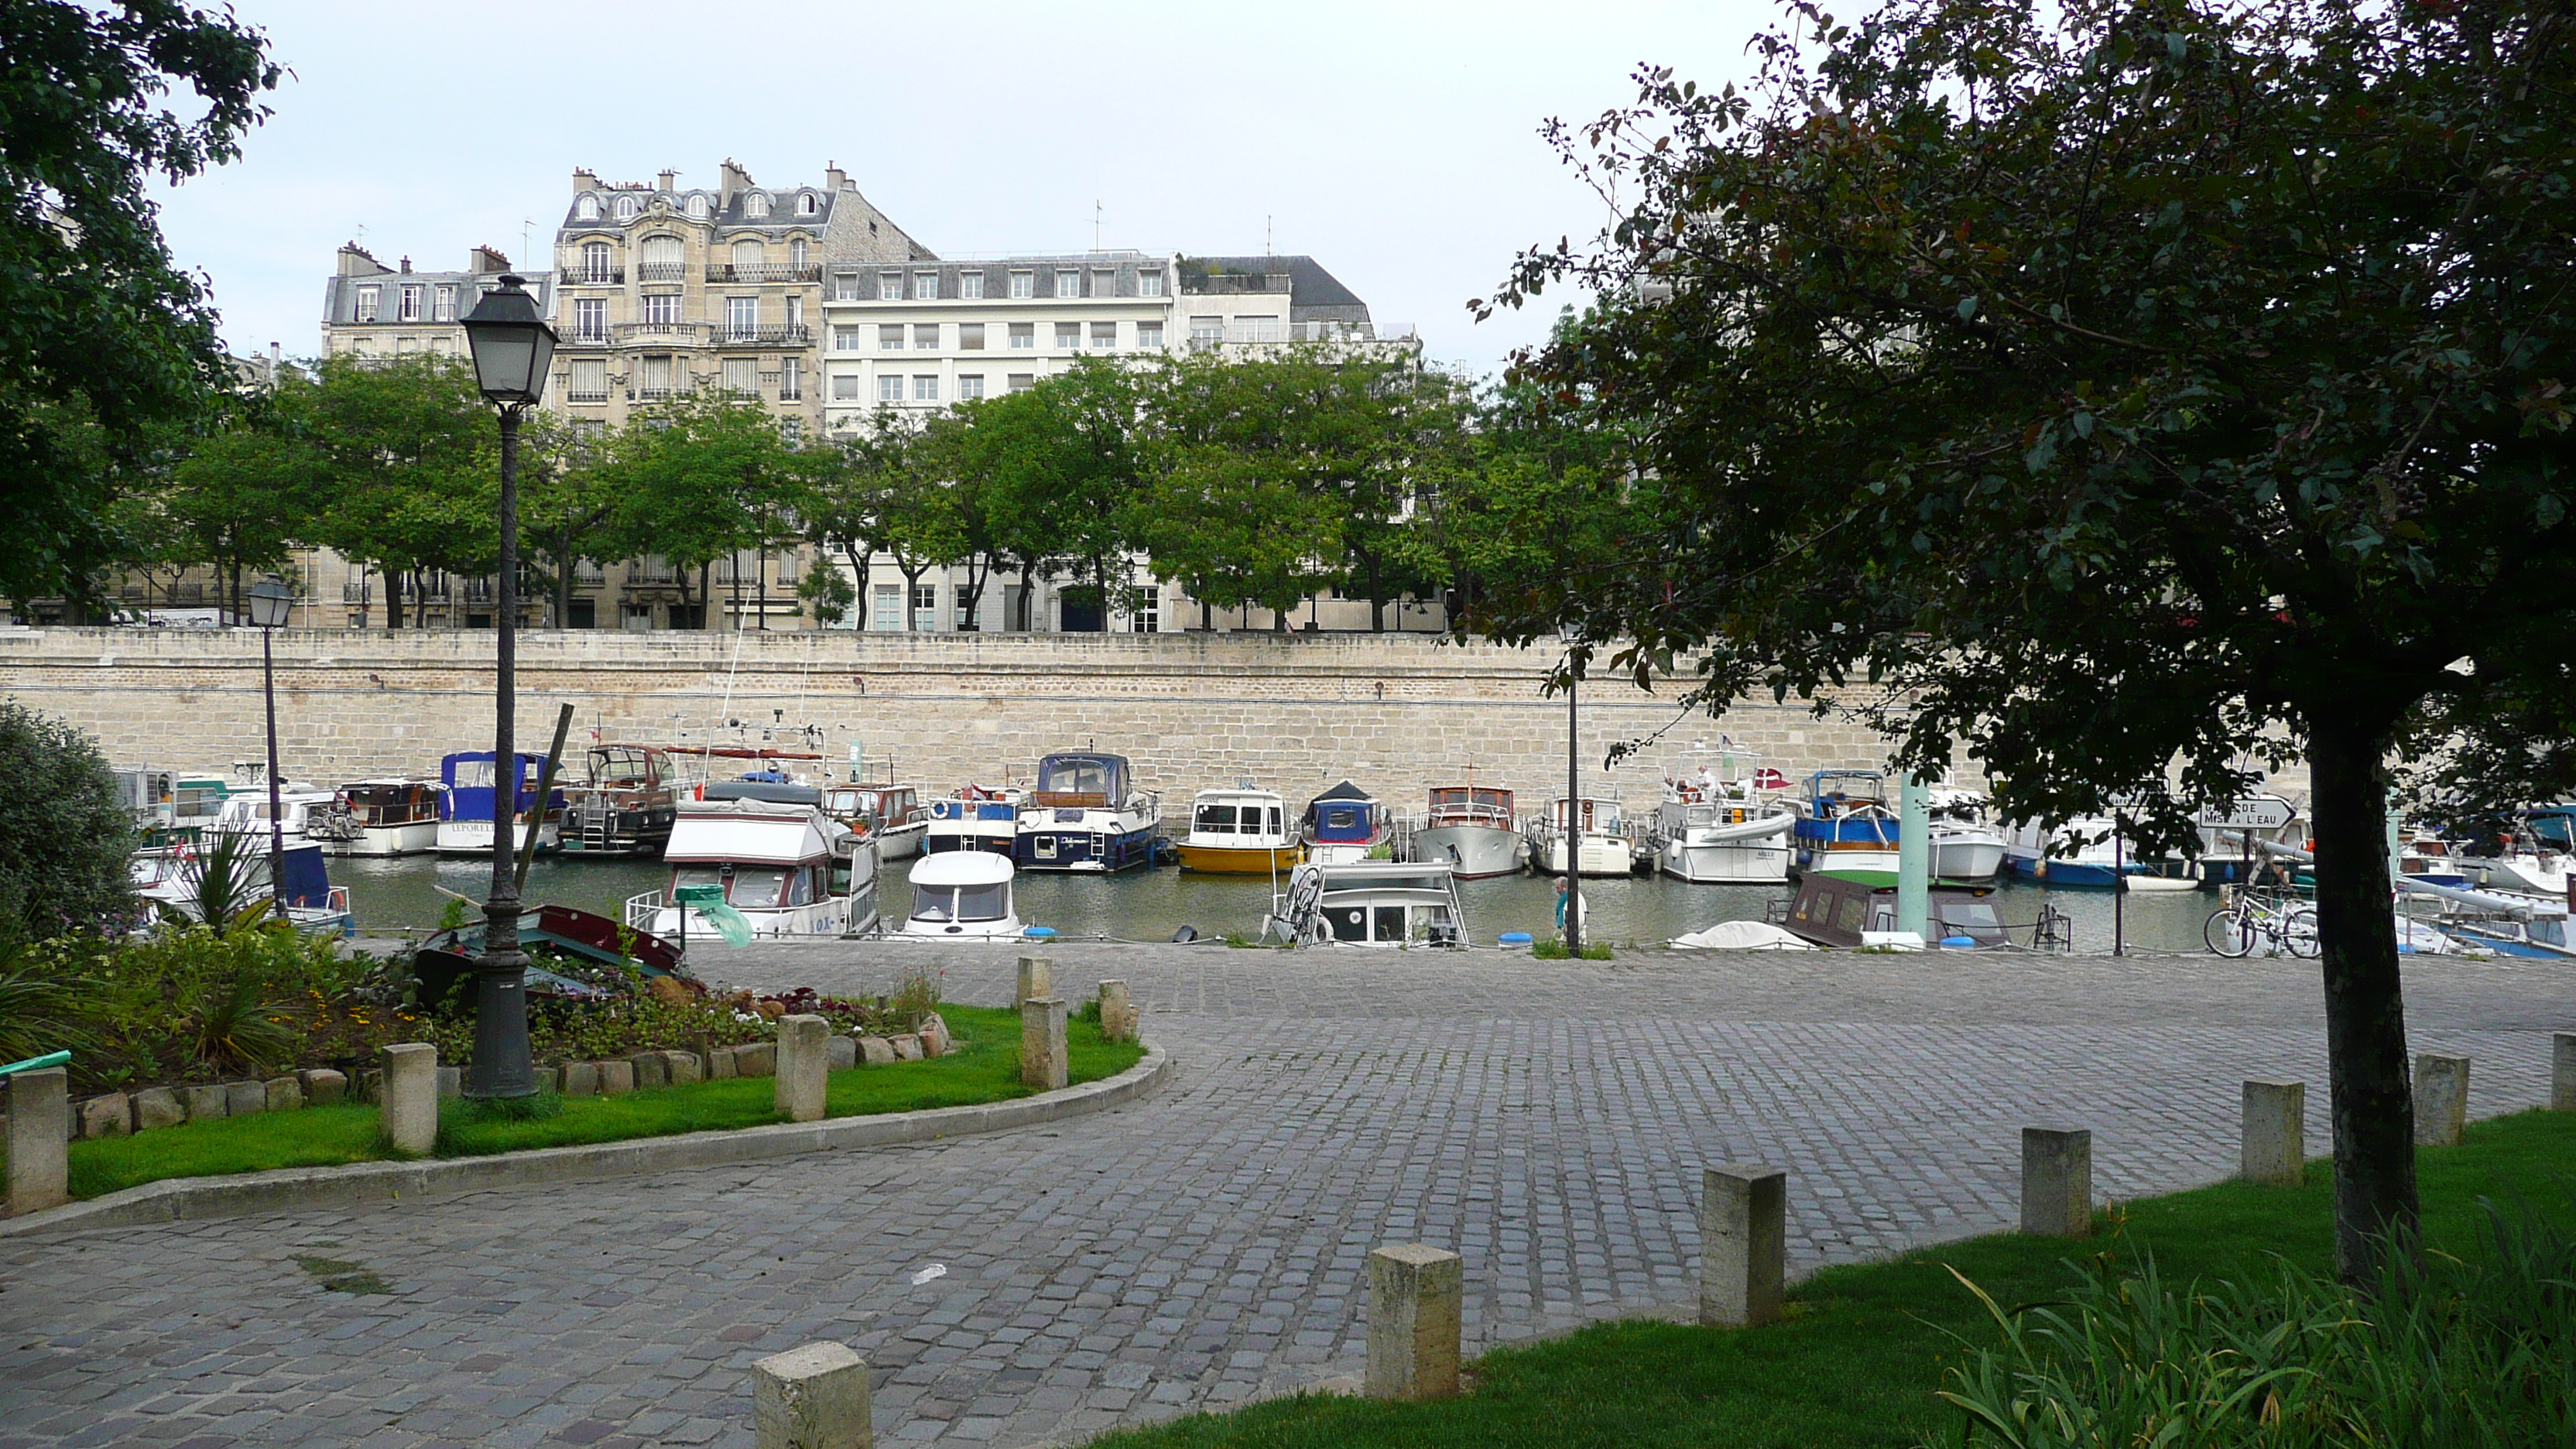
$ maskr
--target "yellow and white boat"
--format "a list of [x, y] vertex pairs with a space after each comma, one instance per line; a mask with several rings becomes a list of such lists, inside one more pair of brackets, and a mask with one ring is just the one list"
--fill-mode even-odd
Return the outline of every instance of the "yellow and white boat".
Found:
[[1179, 848], [1181, 868], [1195, 872], [1262, 875], [1288, 871], [1306, 859], [1306, 847], [1291, 828], [1282, 795], [1247, 784], [1238, 787], [1201, 790], [1194, 794], [1190, 830]]

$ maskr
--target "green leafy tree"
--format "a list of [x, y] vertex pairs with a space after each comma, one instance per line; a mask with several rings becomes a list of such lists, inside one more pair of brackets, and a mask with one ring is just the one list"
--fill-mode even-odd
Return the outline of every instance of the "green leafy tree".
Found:
[[324, 506], [311, 525], [321, 543], [370, 566], [387, 581], [388, 628], [404, 627], [402, 592], [393, 581], [407, 579], [416, 598], [432, 572], [487, 573], [497, 562], [497, 429], [464, 361], [425, 355], [367, 362], [343, 356], [323, 360], [308, 434], [323, 456], [320, 472]]
[[544, 559], [555, 627], [568, 627], [578, 568], [584, 562], [607, 563], [622, 500], [616, 466], [622, 440], [540, 413], [523, 437], [518, 509], [525, 556]]
[[1134, 506], [1128, 532], [1147, 554], [1157, 576], [1172, 579], [1201, 601], [1203, 628], [1212, 601], [1268, 608], [1282, 631], [1297, 603], [1338, 578], [1346, 507], [1328, 463], [1321, 471], [1312, 433], [1314, 393], [1331, 387], [1306, 367], [1267, 362], [1232, 363], [1199, 355], [1167, 363], [1153, 383], [1142, 450], [1148, 481]]
[[961, 408], [966, 427], [951, 441], [952, 465], [966, 488], [969, 530], [994, 568], [1017, 572], [1022, 583], [1016, 609], [1003, 621], [1006, 629], [1027, 631], [1036, 581], [1051, 576], [1050, 560], [1065, 549], [1074, 529], [1082, 443], [1061, 393], [1042, 385]]
[[[1583, 639], [1641, 677], [1697, 669], [1705, 702], [1856, 687], [1905, 768], [1938, 767], [1962, 741], [1993, 775], [2007, 815], [2057, 820], [2119, 803], [2148, 845], [2187, 839], [2189, 808], [2247, 788], [2246, 755], [2309, 765], [2334, 1137], [2339, 1272], [2357, 1281], [2417, 1220], [2408, 1057], [2383, 834], [2391, 759], [2416, 721], [2473, 687], [2499, 700], [2563, 687], [2576, 643], [2564, 357], [2576, 340], [2576, 45], [2557, 5], [2152, 4], [2048, 10], [1901, 0], [1848, 28], [1801, 7], [1807, 34], [1769, 36], [1756, 90], [1710, 92], [1648, 70], [1639, 103], [1556, 137], [1623, 206], [1598, 244], [1527, 254], [1499, 301], [1575, 280], [1609, 301], [1523, 371], [1637, 440], [1639, 539], [1627, 580], [1581, 616]], [[1493, 627], [1524, 638], [1562, 621], [1532, 614]]]
[[137, 843], [135, 819], [118, 803], [112, 770], [90, 737], [60, 720], [34, 712], [13, 700], [0, 700], [0, 786], [12, 806], [0, 815], [0, 946], [104, 928], [131, 916], [136, 905], [128, 863]]
[[157, 528], [138, 519], [130, 538], [163, 540], [159, 549], [135, 561], [211, 565], [222, 581], [236, 618], [243, 617], [243, 576], [286, 568], [293, 545], [310, 540], [317, 511], [328, 496], [329, 454], [316, 440], [314, 421], [319, 388], [301, 373], [287, 373], [270, 390], [239, 395], [216, 430], [195, 440], [170, 469], [166, 486], [142, 499], [157, 515]]
[[[968, 556], [972, 544], [966, 511], [969, 501], [956, 482], [964, 425], [951, 415], [928, 419], [905, 451], [901, 465], [888, 480], [886, 547], [905, 580], [904, 624], [908, 631], [919, 625], [913, 604], [920, 578], [932, 568], [954, 564]], [[961, 613], [972, 605], [961, 599]]]
[[621, 502], [617, 518], [601, 534], [615, 557], [657, 553], [671, 562], [680, 575], [684, 599], [688, 597], [687, 573], [696, 570], [707, 630], [718, 628], [719, 613], [711, 596], [713, 560], [770, 542], [773, 529], [808, 495], [816, 460], [784, 442], [775, 419], [757, 404], [713, 394], [698, 394], [657, 410], [630, 424], [610, 476]]
[[[795, 510], [809, 541], [826, 553], [828, 568], [829, 555], [837, 551], [855, 582], [844, 602], [831, 590], [833, 600], [862, 631], [868, 627], [866, 585], [874, 556], [891, 548], [896, 499], [921, 427], [919, 419], [892, 408], [880, 408], [861, 429], [826, 446], [810, 466]], [[816, 584], [819, 599], [831, 586]]]
[[[110, 525], [116, 468], [131, 468], [167, 428], [194, 426], [230, 378], [204, 283], [173, 265], [145, 188], [149, 176], [184, 179], [237, 157], [240, 137], [269, 114], [258, 100], [279, 78], [260, 33], [232, 17], [159, 1], [102, 7], [61, 0], [12, 0], [0, 8], [0, 178], [7, 218], [0, 225], [0, 538], [0, 593], [19, 600], [68, 590], [80, 595], [117, 557]], [[178, 84], [193, 93], [186, 105], [168, 108], [162, 98]]]

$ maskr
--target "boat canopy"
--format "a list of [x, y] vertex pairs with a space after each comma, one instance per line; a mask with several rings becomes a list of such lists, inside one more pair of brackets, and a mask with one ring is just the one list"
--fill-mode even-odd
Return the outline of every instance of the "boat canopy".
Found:
[[703, 799], [709, 801], [728, 801], [743, 800], [812, 806], [821, 804], [822, 794], [819, 787], [788, 782], [744, 779], [745, 780], [710, 782], [703, 787]]
[[1311, 800], [1307, 813], [1313, 840], [1319, 843], [1375, 843], [1381, 824], [1381, 807], [1376, 800], [1351, 782], [1345, 781]]
[[752, 799], [711, 799], [682, 802], [664, 858], [673, 863], [722, 864], [726, 863], [795, 864], [821, 861], [831, 856], [836, 838], [846, 838], [848, 832], [809, 806]]
[[1032, 803], [1047, 808], [1109, 808], [1121, 803], [1131, 793], [1129, 761], [1122, 755], [1093, 753], [1065, 753], [1045, 755], [1040, 761]]
[[[442, 759], [441, 781], [446, 793], [445, 819], [464, 821], [493, 819], [496, 776], [494, 752], [486, 751], [452, 753]], [[544, 768], [544, 755], [520, 751], [515, 810], [523, 814], [536, 806], [536, 787]], [[561, 806], [564, 796], [557, 790], [549, 806]]]
[[999, 884], [1014, 879], [1015, 867], [1011, 858], [988, 851], [952, 851], [923, 856], [913, 866], [909, 879], [915, 888], [932, 887], [948, 888]]
[[1807, 778], [1807, 799], [1819, 801], [1828, 800], [1851, 803], [1884, 803], [1886, 798], [1885, 777], [1881, 771], [1862, 769], [1830, 769], [1816, 771]]

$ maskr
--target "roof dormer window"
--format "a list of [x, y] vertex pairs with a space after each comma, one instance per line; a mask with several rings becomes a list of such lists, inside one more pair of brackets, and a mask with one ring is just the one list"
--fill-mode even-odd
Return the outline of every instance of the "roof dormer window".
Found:
[[707, 197], [702, 194], [692, 194], [687, 199], [685, 206], [687, 216], [693, 219], [702, 220], [706, 219], [710, 212], [710, 205]]
[[800, 193], [798, 201], [798, 214], [805, 216], [813, 216], [819, 214], [819, 201], [815, 194], [810, 192]]
[[770, 200], [764, 193], [752, 192], [747, 195], [744, 202], [744, 215], [748, 218], [765, 218], [770, 214], [771, 206]]
[[578, 199], [575, 211], [576, 219], [583, 221], [597, 221], [601, 215], [599, 203], [595, 196], [585, 194]]
[[622, 196], [615, 202], [615, 215], [618, 221], [632, 221], [640, 212], [640, 201], [632, 196]]

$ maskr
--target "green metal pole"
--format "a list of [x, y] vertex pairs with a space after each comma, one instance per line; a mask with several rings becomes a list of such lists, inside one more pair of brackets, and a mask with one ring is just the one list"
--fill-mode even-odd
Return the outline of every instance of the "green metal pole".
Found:
[[1897, 929], [1928, 940], [1929, 890], [1931, 852], [1929, 834], [1927, 790], [1918, 778], [1909, 774], [1900, 786], [1899, 856]]

